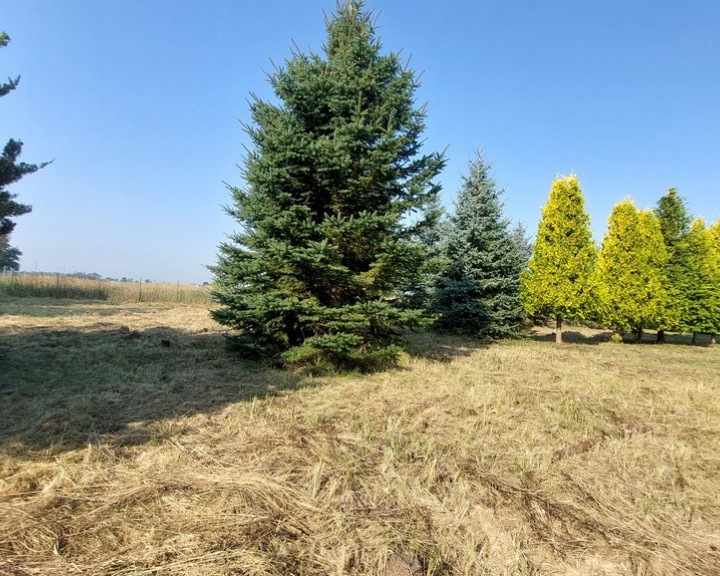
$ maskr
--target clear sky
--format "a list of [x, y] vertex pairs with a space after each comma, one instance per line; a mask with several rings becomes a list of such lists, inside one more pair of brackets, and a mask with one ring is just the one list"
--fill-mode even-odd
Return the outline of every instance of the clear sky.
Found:
[[[18, 89], [0, 100], [0, 143], [12, 137], [24, 140], [24, 162], [55, 162], [11, 187], [21, 202], [33, 204], [33, 212], [20, 218], [10, 243], [21, 249], [23, 270], [96, 272], [104, 276], [201, 283], [212, 277], [203, 266], [214, 263], [217, 245], [237, 226], [219, 207], [231, 199], [222, 182], [242, 186], [239, 169], [248, 140], [238, 121], [249, 121], [248, 93], [272, 97], [264, 72], [288, 58], [294, 43], [302, 50], [320, 51], [325, 37], [324, 14], [334, 12], [335, 0], [66, 0], [0, 0], [0, 28], [13, 38], [0, 52], [0, 77], [22, 75]], [[423, 74], [417, 102], [428, 102], [426, 150], [447, 150], [447, 166], [441, 177], [444, 203], [450, 208], [473, 151], [483, 148], [498, 184], [506, 189], [506, 215], [523, 221], [533, 235], [554, 177], [576, 172], [582, 184], [596, 239], [601, 240], [612, 205], [630, 195], [639, 207], [652, 207], [668, 187], [678, 187], [693, 214], [713, 222], [720, 217], [720, 3], [716, 0], [540, 0], [476, 0], [439, 2], [424, 0], [369, 0], [366, 5], [376, 11], [383, 48], [411, 56], [411, 66]]]

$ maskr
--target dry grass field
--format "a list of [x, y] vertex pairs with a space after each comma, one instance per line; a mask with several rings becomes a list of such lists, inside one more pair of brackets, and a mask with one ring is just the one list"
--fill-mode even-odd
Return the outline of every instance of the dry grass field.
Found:
[[222, 331], [201, 307], [2, 297], [0, 309], [0, 573], [10, 575], [389, 575], [640, 575], [687, 574], [720, 575], [720, 347], [609, 343], [607, 333], [581, 331], [569, 334], [567, 344], [556, 348], [548, 331], [540, 330], [529, 340], [488, 344], [421, 334], [411, 335], [411, 350], [397, 369], [366, 376], [315, 377], [278, 371], [269, 365], [244, 361], [224, 349]]
[[49, 274], [6, 272], [0, 272], [0, 297], [30, 297], [72, 299], [91, 299], [119, 303], [150, 303], [161, 302], [181, 304], [191, 304], [209, 306], [211, 302], [209, 287], [188, 284], [155, 282], [120, 281], [80, 278], [58, 274]]

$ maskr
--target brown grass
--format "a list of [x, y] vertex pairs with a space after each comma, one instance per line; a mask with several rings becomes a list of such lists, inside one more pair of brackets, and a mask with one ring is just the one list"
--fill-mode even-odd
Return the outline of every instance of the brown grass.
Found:
[[720, 456], [717, 449], [720, 426], [720, 350], [702, 346], [612, 344], [600, 333], [579, 330], [567, 345], [557, 347], [540, 332], [535, 339], [482, 346], [471, 341], [413, 335], [411, 351], [398, 369], [363, 377], [307, 378], [239, 360], [224, 350], [220, 330], [201, 308], [153, 306], [125, 308], [103, 304], [0, 299], [6, 315], [0, 318], [0, 574], [295, 575], [376, 574], [402, 575], [539, 574], [720, 574]]

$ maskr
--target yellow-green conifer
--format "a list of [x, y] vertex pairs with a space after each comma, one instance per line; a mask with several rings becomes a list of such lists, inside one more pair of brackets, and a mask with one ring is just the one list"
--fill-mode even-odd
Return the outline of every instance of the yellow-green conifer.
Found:
[[708, 229], [708, 233], [710, 240], [712, 253], [717, 262], [720, 264], [720, 218], [716, 223]]
[[[720, 219], [718, 219], [716, 223], [708, 229], [708, 235], [710, 243], [710, 253], [716, 272], [717, 270], [716, 282], [720, 285]], [[711, 335], [711, 344], [715, 344], [716, 335], [720, 330], [716, 330], [716, 332]]]
[[557, 179], [553, 182], [548, 201], [543, 210], [529, 265], [521, 274], [521, 302], [529, 315], [553, 317], [557, 322], [556, 343], [562, 343], [562, 320], [584, 318], [591, 306], [593, 270], [596, 259], [596, 249], [591, 236], [589, 216], [585, 210], [582, 192], [578, 179], [574, 174], [569, 177]]
[[616, 205], [608, 219], [608, 230], [604, 238], [597, 265], [598, 309], [602, 322], [619, 330], [633, 330], [640, 341], [644, 328], [655, 328], [667, 322], [669, 314], [665, 279], [668, 256], [658, 220], [651, 211], [637, 211], [632, 201], [628, 199]]

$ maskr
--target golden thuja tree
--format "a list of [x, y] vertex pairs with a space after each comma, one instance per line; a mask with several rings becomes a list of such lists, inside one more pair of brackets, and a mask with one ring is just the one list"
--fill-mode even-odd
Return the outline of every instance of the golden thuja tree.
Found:
[[708, 228], [708, 233], [710, 244], [711, 254], [718, 266], [720, 266], [720, 218], [713, 226]]
[[668, 317], [674, 313], [668, 306], [668, 294], [666, 288], [666, 270], [668, 256], [659, 222], [651, 211], [637, 211], [632, 201], [628, 199], [615, 206], [608, 220], [608, 229], [604, 237], [597, 265], [597, 287], [599, 316], [604, 323], [621, 331], [633, 331], [639, 341], [644, 328], [654, 328], [676, 321]]
[[[708, 229], [708, 236], [710, 247], [710, 256], [715, 270], [717, 274], [716, 281], [718, 285], [718, 289], [720, 290], [720, 219], [718, 219], [716, 223]], [[711, 343], [714, 344], [716, 340], [716, 335], [720, 330], [719, 328], [716, 332], [711, 335]], [[716, 320], [720, 326], [720, 317]]]
[[590, 218], [585, 210], [583, 193], [576, 175], [553, 181], [547, 204], [543, 209], [529, 265], [521, 275], [521, 302], [529, 315], [555, 318], [557, 327], [556, 343], [562, 343], [562, 319], [583, 319], [591, 308], [593, 272], [597, 254], [590, 229]]

